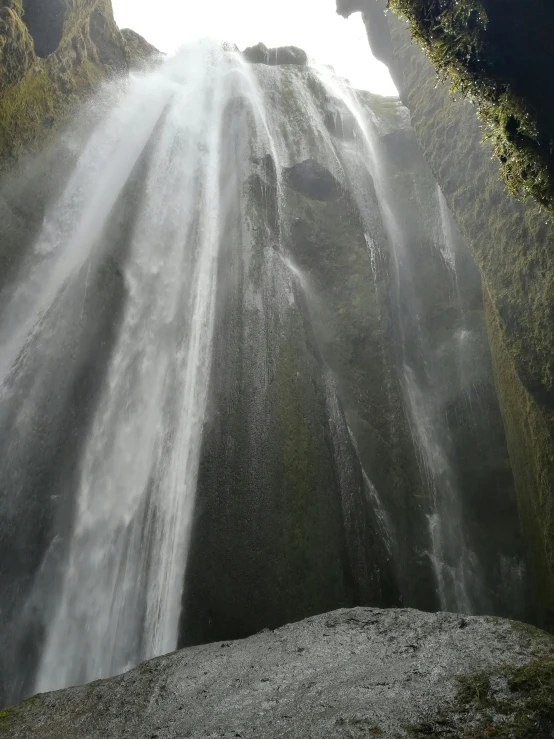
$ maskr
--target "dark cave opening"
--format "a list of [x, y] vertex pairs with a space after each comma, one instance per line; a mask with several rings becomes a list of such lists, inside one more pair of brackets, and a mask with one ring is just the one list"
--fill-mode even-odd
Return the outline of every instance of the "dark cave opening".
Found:
[[34, 41], [35, 53], [40, 57], [46, 57], [57, 49], [62, 37], [65, 17], [65, 5], [63, 0], [50, 0], [46, 3], [42, 0], [23, 0], [24, 20]]

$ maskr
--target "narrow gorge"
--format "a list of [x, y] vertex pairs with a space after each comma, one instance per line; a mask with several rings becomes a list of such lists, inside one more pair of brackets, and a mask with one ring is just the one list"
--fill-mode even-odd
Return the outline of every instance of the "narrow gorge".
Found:
[[[533, 202], [521, 203], [506, 193], [468, 102], [452, 102], [401, 21], [373, 0], [338, 3], [343, 14], [362, 10], [373, 52], [390, 66], [401, 99], [364, 92], [296, 47], [238, 49], [234, 44], [199, 40], [166, 57], [133, 31], [117, 29], [109, 0], [62, 0], [46, 4], [0, 0], [0, 615], [0, 737], [293, 737], [422, 736], [547, 738], [554, 723], [552, 649], [553, 614], [550, 365], [552, 357], [551, 221]], [[357, 693], [367, 681], [384, 689], [363, 699]], [[262, 683], [262, 719], [249, 713]], [[470, 686], [486, 682], [489, 704]], [[508, 690], [516, 709], [502, 712]], [[299, 700], [314, 719], [300, 719]]]

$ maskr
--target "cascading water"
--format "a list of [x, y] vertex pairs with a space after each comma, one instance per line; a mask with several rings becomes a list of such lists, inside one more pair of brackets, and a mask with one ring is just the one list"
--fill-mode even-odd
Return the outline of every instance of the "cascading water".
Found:
[[[0, 294], [0, 423], [0, 470], [4, 510], [0, 543], [4, 565], [0, 569], [4, 634], [0, 636], [6, 702], [25, 694], [109, 676], [185, 642], [234, 637], [347, 604], [438, 606], [459, 611], [486, 610], [479, 557], [468, 543], [466, 519], [451, 448], [457, 446], [444, 419], [462, 389], [475, 405], [465, 308], [460, 296], [452, 348], [432, 340], [414, 242], [425, 241], [423, 265], [441, 263], [461, 296], [450, 221], [442, 196], [423, 194], [420, 215], [407, 217], [418, 189], [409, 165], [392, 171], [383, 149], [387, 131], [410, 129], [399, 103], [370, 101], [326, 69], [248, 64], [236, 50], [200, 43], [142, 75], [110, 84], [91, 105], [93, 129], [79, 148], [62, 194], [49, 207], [39, 233]], [[522, 579], [518, 553], [504, 547], [498, 578]], [[448, 374], [453, 364], [462, 378], [453, 390]]]
[[[76, 515], [59, 602], [49, 627], [37, 679], [38, 690], [113, 674], [147, 657], [169, 651], [175, 646], [190, 512], [193, 497], [207, 384], [216, 282], [216, 263], [219, 241], [220, 119], [229, 91], [225, 62], [209, 52], [187, 66], [185, 79], [159, 73], [160, 80], [137, 79], [121, 104], [139, 119], [147, 107], [151, 123], [134, 151], [139, 155], [158, 124], [146, 182], [143, 208], [136, 221], [123, 276], [128, 295], [99, 403], [91, 426], [81, 462]], [[118, 188], [130, 173], [133, 161], [120, 174], [118, 162], [97, 161], [97, 175], [79, 171], [81, 165], [98, 154], [97, 138], [116, 142], [118, 154], [127, 131], [115, 115], [100, 126], [86, 148], [68, 188], [68, 196], [91, 184], [102, 193], [119, 176]], [[79, 206], [73, 206], [68, 218], [87, 234], [82, 238], [90, 250], [90, 229]], [[104, 207], [89, 216], [101, 228], [114, 201], [102, 197]], [[158, 81], [158, 105], [152, 105], [150, 87]], [[97, 205], [90, 196], [85, 199], [85, 209]], [[215, 74], [209, 85], [206, 75], [210, 70]]]
[[[373, 213], [368, 212], [366, 191], [360, 171], [361, 164], [367, 167], [373, 180], [390, 251], [394, 277], [394, 299], [399, 340], [404, 396], [421, 462], [431, 496], [431, 506], [427, 515], [430, 544], [428, 553], [435, 575], [441, 609], [470, 613], [487, 610], [490, 605], [484, 593], [480, 565], [467, 540], [458, 484], [449, 456], [449, 432], [444, 422], [444, 399], [450, 391], [449, 368], [433, 350], [422, 320], [421, 289], [414, 274], [414, 256], [410, 251], [410, 234], [402, 224], [403, 203], [398, 193], [380, 138], [381, 122], [347, 85], [320, 69], [320, 78], [332, 97], [340, 101], [355, 123], [357, 134], [355, 148], [349, 143], [345, 145], [342, 160], [361, 212], [371, 234]], [[459, 319], [463, 325], [463, 308], [460, 299], [454, 252], [452, 226], [443, 195], [438, 191], [439, 214], [433, 213], [434, 222], [440, 224], [438, 250], [453, 277], [458, 301]], [[463, 368], [466, 361], [463, 342], [468, 333], [462, 325], [458, 333], [462, 340], [454, 350], [458, 365]], [[373, 265], [375, 261], [375, 246], [371, 237], [366, 235]], [[407, 115], [400, 110], [397, 115]]]
[[[2, 463], [5, 479], [35, 441], [42, 399], [52, 393], [52, 377], [63, 371], [68, 344], [80, 344], [88, 287], [94, 283], [107, 258], [120, 259], [124, 301], [104, 379], [83, 445], [74, 492], [75, 508], [69, 536], [65, 528], [53, 534], [53, 547], [66, 539], [60, 573], [47, 557], [37, 576], [29, 600], [51, 604], [34, 688], [44, 690], [115, 674], [148, 657], [169, 651], [176, 647], [182, 585], [209, 373], [219, 245], [222, 235], [221, 183], [228, 175], [221, 153], [226, 108], [231, 101], [257, 94], [247, 67], [239, 57], [208, 45], [184, 51], [149, 74], [121, 83], [115, 106], [97, 126], [80, 155], [61, 198], [48, 213], [31, 255], [22, 267], [15, 288], [7, 289], [0, 331], [2, 341], [1, 408], [4, 432], [18, 438], [4, 450]], [[124, 255], [110, 254], [109, 221], [141, 158], [146, 158], [144, 190]], [[247, 131], [252, 151], [256, 145], [255, 132]]]

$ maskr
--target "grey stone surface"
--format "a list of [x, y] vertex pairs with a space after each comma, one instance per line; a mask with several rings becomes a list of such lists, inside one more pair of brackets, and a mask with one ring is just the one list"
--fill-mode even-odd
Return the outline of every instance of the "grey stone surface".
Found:
[[243, 739], [335, 739], [378, 736], [391, 737], [409, 736], [409, 728], [435, 716], [438, 709], [452, 704], [458, 685], [457, 676], [487, 669], [526, 664], [552, 642], [550, 636], [508, 621], [489, 617], [464, 617], [446, 613], [430, 614], [407, 609], [391, 610], [359, 608], [340, 610], [234, 642], [220, 642], [186, 649], [148, 662], [119, 677], [33, 698], [18, 707], [0, 712], [0, 738], [5, 739], [185, 739], [207, 739], [239, 737]]

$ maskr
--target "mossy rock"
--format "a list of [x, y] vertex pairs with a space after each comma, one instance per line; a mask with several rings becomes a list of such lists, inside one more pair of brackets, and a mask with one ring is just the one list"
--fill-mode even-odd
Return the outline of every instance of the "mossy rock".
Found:
[[22, 8], [19, 3], [13, 2], [0, 7], [0, 91], [8, 85], [17, 83], [31, 67], [35, 58], [32, 38], [25, 24], [22, 20]]
[[554, 650], [547, 650], [524, 665], [508, 665], [496, 669], [460, 675], [458, 679], [458, 689], [453, 705], [443, 708], [426, 722], [407, 727], [408, 736], [414, 739], [430, 739], [438, 737], [454, 737], [458, 739], [550, 739], [554, 734]]
[[137, 34], [129, 31], [121, 33], [114, 22], [111, 0], [58, 0], [45, 4], [30, 0], [0, 0], [0, 168], [4, 168], [25, 152], [39, 149], [77, 107], [80, 102], [96, 88], [101, 81], [157, 56], [156, 50]]
[[543, 0], [529, 0], [522, 14], [519, 2], [500, 0], [388, 0], [387, 5], [407, 21], [410, 33], [423, 49], [441, 79], [450, 81], [452, 92], [468, 98], [473, 102], [484, 125], [486, 138], [492, 142], [495, 156], [500, 160], [502, 175], [511, 193], [525, 198], [531, 196], [554, 215], [554, 114], [552, 77], [550, 70], [552, 61], [551, 40], [554, 29], [554, 8], [550, 2]]

